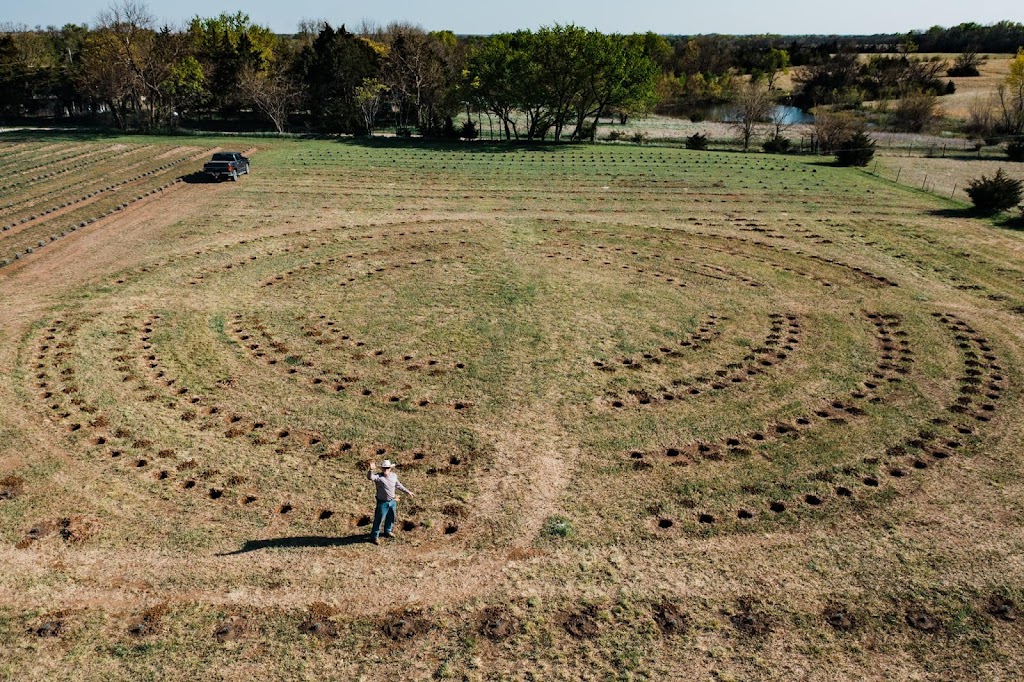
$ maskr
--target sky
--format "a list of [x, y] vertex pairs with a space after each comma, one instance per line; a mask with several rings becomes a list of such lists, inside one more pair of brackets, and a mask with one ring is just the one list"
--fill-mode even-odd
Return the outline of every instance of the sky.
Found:
[[[606, 32], [627, 33], [653, 31], [663, 35], [710, 33], [842, 34], [900, 33], [938, 25], [947, 27], [968, 21], [987, 24], [1002, 20], [1024, 22], [1024, 3], [1020, 0], [987, 0], [975, 3], [962, 0], [866, 0], [839, 2], [827, 0], [789, 0], [778, 4], [761, 0], [714, 0], [706, 3], [681, 0], [517, 0], [493, 3], [433, 0], [394, 0], [390, 2], [306, 0], [152, 0], [145, 3], [161, 23], [181, 27], [193, 16], [215, 16], [223, 12], [245, 12], [255, 22], [281, 33], [294, 33], [300, 19], [326, 19], [336, 26], [345, 23], [351, 28], [365, 21], [383, 24], [398, 20], [418, 24], [428, 30], [450, 29], [458, 34], [488, 34], [566, 22]], [[73, 23], [94, 24], [98, 13], [110, 5], [110, 0], [3, 0], [0, 22], [32, 27]]]

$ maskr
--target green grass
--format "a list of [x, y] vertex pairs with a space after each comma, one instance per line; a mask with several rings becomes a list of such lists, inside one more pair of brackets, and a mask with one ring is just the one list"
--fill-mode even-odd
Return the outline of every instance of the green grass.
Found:
[[[217, 668], [241, 677], [257, 667], [283, 679], [322, 675], [499, 679], [521, 677], [778, 679], [810, 667], [837, 679], [910, 677], [989, 666], [996, 678], [1023, 660], [1013, 627], [986, 612], [994, 592], [1020, 602], [1020, 477], [1015, 468], [1020, 372], [1021, 235], [956, 215], [940, 200], [816, 158], [691, 151], [668, 147], [448, 145], [388, 140], [201, 139], [195, 146], [256, 147], [252, 175], [230, 185], [182, 184], [85, 230], [109, 241], [65, 238], [0, 271], [0, 367], [0, 474], [25, 478], [26, 493], [0, 503], [0, 536], [11, 561], [0, 587], [20, 596], [0, 614], [0, 644], [16, 652], [0, 675], [187, 679]], [[372, 501], [365, 463], [390, 458], [416, 498], [399, 502], [400, 538], [379, 548], [361, 542]], [[25, 138], [97, 161], [75, 174], [76, 189], [117, 174], [97, 150], [118, 142], [169, 151], [189, 138]], [[383, 625], [404, 608], [422, 608], [433, 628], [379, 650]], [[95, 520], [96, 533], [84, 539], [52, 533], [15, 550], [33, 524], [75, 517]], [[170, 604], [159, 631], [140, 640], [126, 634], [129, 620], [158, 600]], [[676, 603], [693, 618], [690, 632], [665, 635], [654, 618], [663, 599]], [[337, 638], [300, 634], [299, 627], [319, 601], [330, 605]], [[505, 609], [514, 631], [493, 641], [478, 622], [486, 605]], [[217, 644], [212, 633], [223, 619], [246, 614], [250, 628], [235, 643]], [[938, 633], [924, 634], [907, 625], [906, 609], [924, 604], [939, 619]], [[859, 614], [856, 631], [836, 630], [821, 614], [834, 601]], [[18, 200], [55, 201], [65, 177], [26, 185]], [[749, 635], [733, 617], [751, 605], [773, 623], [769, 633]], [[63, 617], [69, 628], [54, 642], [29, 633], [46, 616]], [[595, 630], [579, 637], [565, 623], [587, 605]], [[81, 242], [87, 245], [57, 273], [37, 274]], [[0, 232], [0, 254], [19, 248], [24, 237]], [[137, 211], [149, 211], [131, 235], [117, 231]], [[49, 233], [59, 221], [47, 219], [31, 230]], [[102, 597], [129, 594], [109, 608]]]

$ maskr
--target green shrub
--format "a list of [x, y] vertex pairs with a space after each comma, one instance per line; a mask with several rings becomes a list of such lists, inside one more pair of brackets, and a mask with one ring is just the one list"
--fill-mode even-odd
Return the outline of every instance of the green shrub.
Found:
[[1024, 140], [1019, 139], [1017, 140], [1011, 140], [1007, 145], [1005, 152], [1009, 160], [1012, 161], [1019, 162], [1024, 161]]
[[784, 154], [791, 150], [791, 140], [780, 135], [775, 135], [770, 137], [763, 143], [763, 147], [766, 152]]
[[567, 538], [573, 534], [573, 529], [569, 520], [565, 516], [556, 515], [547, 518], [542, 529], [542, 535], [554, 538]]
[[687, 149], [700, 150], [706, 150], [708, 147], [708, 140], [706, 135], [698, 133], [686, 138], [685, 144]]
[[618, 141], [626, 138], [627, 136], [626, 132], [621, 130], [614, 129], [609, 132], [605, 138], [608, 141]]
[[647, 134], [641, 131], [637, 131], [630, 137], [630, 141], [636, 144], [643, 145], [647, 140]]
[[396, 128], [395, 133], [396, 137], [401, 138], [410, 138], [412, 135], [412, 129], [408, 127], [402, 127]]
[[466, 120], [461, 127], [460, 136], [462, 139], [469, 140], [474, 140], [479, 136], [475, 123], [471, 120]]
[[1008, 178], [1001, 168], [990, 178], [983, 175], [978, 179], [970, 181], [965, 190], [973, 202], [976, 211], [984, 215], [991, 215], [1014, 207], [1021, 201], [1023, 181]]
[[858, 132], [842, 144], [840, 149], [836, 149], [836, 158], [839, 165], [848, 166], [857, 166], [862, 167], [867, 165], [873, 157], [875, 150], [875, 143], [863, 132]]
[[945, 87], [944, 94], [949, 95], [955, 94], [956, 90], [956, 86], [954, 82], [950, 79]]

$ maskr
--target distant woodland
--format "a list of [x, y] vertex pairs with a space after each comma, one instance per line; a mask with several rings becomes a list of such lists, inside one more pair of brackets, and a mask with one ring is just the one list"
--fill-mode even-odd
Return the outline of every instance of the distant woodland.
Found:
[[[853, 108], [866, 99], [940, 96], [950, 89], [949, 75], [970, 75], [985, 53], [1016, 53], [1024, 44], [1024, 24], [1005, 21], [991, 25], [967, 24], [899, 35], [845, 36], [709, 35], [605, 34], [570, 25], [485, 36], [460, 36], [448, 31], [427, 31], [410, 24], [335, 26], [325, 21], [302, 20], [293, 34], [283, 36], [253, 22], [243, 13], [194, 18], [184, 27], [159, 26], [147, 6], [127, 0], [100, 14], [93, 24], [38, 28], [7, 26], [0, 30], [0, 119], [5, 123], [37, 121], [109, 126], [123, 130], [160, 131], [184, 128], [367, 134], [385, 127], [400, 135], [475, 137], [474, 113], [487, 115], [507, 139], [592, 140], [600, 117], [617, 117], [621, 122], [654, 111], [685, 114], [689, 109], [711, 103], [734, 101], [753, 82], [774, 97], [805, 109], [822, 106]], [[800, 67], [787, 92], [778, 88], [779, 76]], [[949, 53], [957, 59], [923, 58], [921, 53]]]

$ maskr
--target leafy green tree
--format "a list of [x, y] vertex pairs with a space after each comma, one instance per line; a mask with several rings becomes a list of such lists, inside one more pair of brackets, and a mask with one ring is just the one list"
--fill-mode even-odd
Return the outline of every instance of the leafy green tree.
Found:
[[761, 67], [766, 79], [769, 90], [774, 89], [777, 79], [779, 75], [788, 73], [791, 62], [789, 53], [784, 49], [770, 48], [763, 58]]
[[193, 17], [188, 28], [188, 35], [192, 52], [204, 67], [207, 106], [227, 114], [236, 112], [247, 104], [241, 92], [243, 72], [250, 77], [252, 72], [265, 72], [275, 60], [279, 51], [280, 39], [268, 28], [253, 24], [249, 16], [241, 11], [234, 14], [222, 13], [216, 17]]
[[363, 119], [365, 129], [368, 135], [372, 136], [373, 132], [375, 119], [384, 95], [388, 88], [380, 79], [364, 79], [361, 85], [356, 88], [356, 101]]
[[471, 50], [465, 72], [468, 96], [479, 107], [497, 117], [503, 129], [506, 139], [519, 138], [517, 113], [525, 100], [525, 93], [532, 79], [533, 66], [529, 56], [530, 33], [521, 31], [516, 33], [495, 35], [486, 39]]
[[1004, 81], [997, 89], [998, 107], [1001, 118], [1001, 128], [1004, 133], [1013, 136], [1024, 134], [1024, 48], [1020, 48], [1015, 58], [1011, 61], [1008, 73]]
[[299, 54], [297, 70], [306, 89], [306, 100], [315, 125], [321, 130], [328, 132], [358, 132], [366, 130], [356, 98], [356, 91], [366, 80], [379, 77], [379, 55], [369, 43], [349, 32], [342, 25], [337, 31], [326, 23], [313, 43]]

